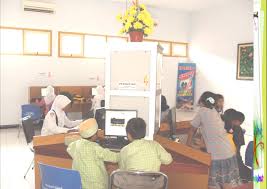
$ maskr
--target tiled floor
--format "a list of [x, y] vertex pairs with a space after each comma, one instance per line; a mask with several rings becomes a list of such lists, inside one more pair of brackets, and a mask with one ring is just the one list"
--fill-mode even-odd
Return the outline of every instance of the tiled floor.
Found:
[[33, 158], [33, 153], [29, 149], [26, 142], [23, 132], [21, 132], [19, 138], [17, 137], [18, 131], [16, 127], [11, 129], [0, 129], [0, 146], [1, 144], [0, 153], [0, 158], [1, 162], [0, 169], [1, 174], [0, 187], [2, 189], [34, 189], [34, 170], [30, 169], [30, 170], [25, 180], [24, 175]]

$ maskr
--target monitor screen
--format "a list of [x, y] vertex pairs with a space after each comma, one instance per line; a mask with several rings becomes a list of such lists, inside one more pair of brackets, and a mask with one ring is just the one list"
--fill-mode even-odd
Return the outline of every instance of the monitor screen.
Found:
[[47, 96], [47, 88], [41, 88], [41, 96], [43, 97]]
[[135, 110], [122, 110], [108, 109], [107, 111], [106, 109], [105, 124], [105, 135], [108, 136], [127, 136], [126, 131], [126, 127], [127, 123], [130, 119], [138, 117], [137, 116], [137, 111]]

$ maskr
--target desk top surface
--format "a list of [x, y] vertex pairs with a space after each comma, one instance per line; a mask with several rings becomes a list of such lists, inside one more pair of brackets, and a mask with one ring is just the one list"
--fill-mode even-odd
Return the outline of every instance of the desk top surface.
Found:
[[[194, 160], [188, 158], [184, 156], [176, 154], [175, 152], [169, 151], [172, 155], [174, 161], [169, 165], [165, 165], [161, 166], [161, 170], [170, 170], [174, 171], [185, 170], [188, 172], [203, 174], [206, 174], [208, 170], [206, 165], [200, 163]], [[59, 144], [54, 144], [39, 146], [34, 146], [35, 154], [46, 156], [61, 158], [66, 159], [72, 159], [70, 155], [66, 152], [67, 146], [63, 143], [57, 143]]]
[[[168, 151], [172, 154], [174, 160], [178, 162], [189, 163], [189, 164], [209, 166], [210, 165], [211, 159], [210, 154], [206, 153], [200, 151], [187, 146], [183, 144], [174, 142], [170, 140], [167, 138], [157, 135], [155, 135], [154, 140], [158, 142]], [[48, 136], [38, 136], [34, 137], [33, 142], [34, 150], [35, 148], [35, 153], [45, 155], [60, 157], [69, 159], [71, 157], [67, 154], [66, 149], [67, 148], [64, 144], [64, 141], [66, 136], [75, 135], [80, 135], [77, 133], [71, 133], [67, 134], [60, 134]], [[101, 139], [104, 136], [103, 131], [99, 131], [98, 133], [98, 137], [101, 141]]]

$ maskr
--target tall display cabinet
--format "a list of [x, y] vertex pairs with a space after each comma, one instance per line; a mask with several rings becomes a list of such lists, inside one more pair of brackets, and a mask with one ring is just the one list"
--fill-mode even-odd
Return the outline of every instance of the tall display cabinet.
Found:
[[105, 98], [106, 102], [105, 105], [106, 109], [114, 109], [137, 110], [138, 117], [140, 117], [144, 119], [147, 125], [146, 135], [146, 139], [153, 140], [153, 136], [160, 126], [161, 102], [161, 93], [162, 57], [162, 48], [155, 42], [134, 42], [130, 43], [109, 45], [106, 56], [105, 71]]

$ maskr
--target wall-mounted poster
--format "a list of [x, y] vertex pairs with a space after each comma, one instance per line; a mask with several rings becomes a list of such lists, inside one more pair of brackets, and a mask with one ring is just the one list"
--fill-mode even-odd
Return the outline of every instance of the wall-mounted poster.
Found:
[[237, 62], [237, 79], [240, 80], [253, 80], [253, 43], [245, 43], [243, 44], [238, 44]]
[[179, 63], [178, 66], [177, 88], [176, 101], [176, 108], [182, 110], [193, 110], [194, 98], [195, 80], [196, 68], [196, 64], [192, 63]]

